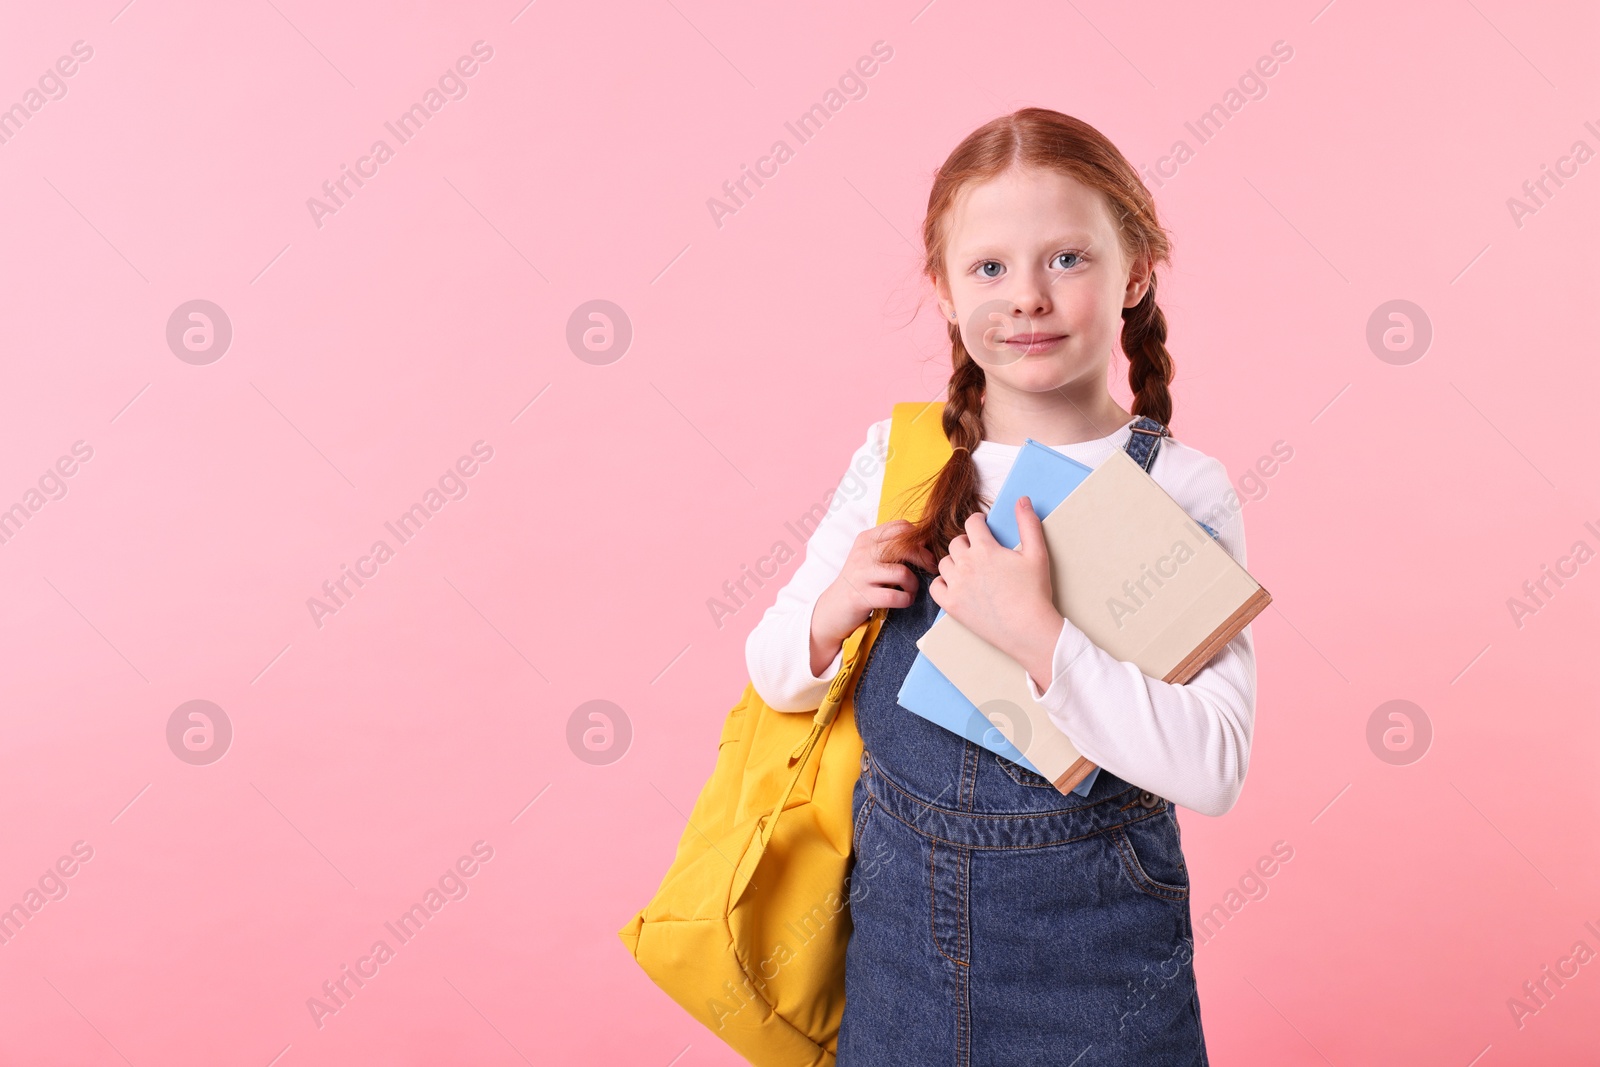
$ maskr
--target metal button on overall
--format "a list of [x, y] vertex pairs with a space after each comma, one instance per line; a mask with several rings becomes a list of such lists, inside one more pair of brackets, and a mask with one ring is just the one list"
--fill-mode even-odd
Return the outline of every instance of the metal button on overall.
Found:
[[1146, 808], [1153, 808], [1159, 805], [1160, 799], [1157, 795], [1150, 791], [1146, 790], [1141, 792], [1139, 798], [1139, 803]]

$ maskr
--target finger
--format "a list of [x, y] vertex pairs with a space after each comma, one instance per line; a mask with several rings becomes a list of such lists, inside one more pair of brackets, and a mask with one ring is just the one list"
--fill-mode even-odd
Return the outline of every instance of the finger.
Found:
[[1048, 552], [1042, 527], [1042, 523], [1033, 508], [1030, 496], [1021, 496], [1017, 502], [1016, 509], [1021, 551], [1028, 556]]
[[931, 599], [940, 607], [945, 607], [945, 597], [947, 590], [947, 586], [942, 576], [933, 580], [929, 586], [929, 591]]
[[865, 575], [866, 581], [879, 585], [895, 587], [914, 595], [920, 583], [917, 577], [908, 567], [898, 564], [884, 564], [870, 569]]
[[896, 609], [910, 607], [914, 602], [915, 598], [913, 594], [891, 586], [873, 586], [872, 591], [871, 601], [874, 608], [887, 608]]
[[890, 587], [872, 587], [871, 594], [864, 600], [870, 609], [902, 609], [910, 607], [915, 600], [911, 595]]
[[964, 551], [972, 547], [967, 535], [963, 534], [952, 539], [949, 546], [949, 554], [953, 555], [960, 551]]
[[863, 585], [854, 587], [855, 595], [869, 608], [903, 608], [911, 605], [915, 598], [913, 594], [890, 585]]
[[[888, 562], [882, 558], [882, 550], [889, 540], [914, 527], [912, 522], [903, 518], [892, 520], [864, 532], [872, 546], [871, 558], [878, 562]], [[894, 561], [915, 564], [926, 572], [932, 572], [936, 565], [936, 559], [930, 549], [925, 545], [918, 545], [902, 560]]]
[[965, 526], [970, 544], [979, 545], [994, 541], [992, 533], [987, 526], [986, 517], [982, 512], [975, 512], [966, 519]]

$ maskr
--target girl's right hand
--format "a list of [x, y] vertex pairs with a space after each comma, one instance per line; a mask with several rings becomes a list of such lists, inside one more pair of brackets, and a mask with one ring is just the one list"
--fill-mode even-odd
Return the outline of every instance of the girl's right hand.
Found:
[[[857, 536], [838, 577], [820, 595], [813, 610], [811, 624], [811, 668], [813, 677], [820, 675], [838, 655], [845, 640], [878, 608], [904, 608], [914, 601], [919, 579], [905, 563], [884, 563], [881, 554], [885, 541], [913, 524], [903, 519], [897, 519], [866, 530]], [[915, 561], [928, 573], [937, 573], [937, 565], [928, 549], [923, 549]]]

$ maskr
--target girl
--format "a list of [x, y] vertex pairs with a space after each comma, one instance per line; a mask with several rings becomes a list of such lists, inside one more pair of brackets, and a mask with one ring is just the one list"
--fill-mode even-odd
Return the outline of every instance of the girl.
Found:
[[[1168, 435], [1172, 368], [1153, 270], [1170, 255], [1150, 194], [1121, 152], [1090, 125], [1053, 111], [1029, 108], [993, 121], [967, 136], [936, 173], [923, 228], [925, 265], [948, 323], [953, 362], [942, 426], [955, 451], [932, 485], [922, 521], [874, 524], [889, 420], [872, 424], [840, 487], [875, 481], [818, 523], [801, 565], [747, 640], [747, 664], [758, 693], [777, 710], [815, 709], [841, 665], [841, 643], [879, 607], [890, 609], [856, 686], [854, 715], [866, 750], [854, 797], [854, 856], [870, 850], [875, 863], [853, 867], [845, 1010], [838, 1039], [838, 1067], [1000, 1064], [1190, 1066], [1207, 1064], [1194, 972], [1189, 887], [1174, 804], [1219, 817], [1235, 804], [1247, 770], [1254, 715], [1255, 661], [1248, 627], [1186, 685], [1158, 682], [1101, 650], [1054, 610], [1043, 533], [1026, 497], [1017, 506], [1023, 548], [1009, 551], [990, 537], [982, 515], [1028, 436], [1092, 467], [1124, 446], [1191, 515], [1208, 523], [1235, 560], [1245, 565], [1244, 532], [1223, 464]], [[1100, 771], [1086, 795], [1062, 795], [1043, 778], [897, 706], [897, 691], [940, 607], [1026, 668], [1031, 694]], [[1108, 391], [1108, 363], [1118, 338], [1129, 361], [1130, 413]]]

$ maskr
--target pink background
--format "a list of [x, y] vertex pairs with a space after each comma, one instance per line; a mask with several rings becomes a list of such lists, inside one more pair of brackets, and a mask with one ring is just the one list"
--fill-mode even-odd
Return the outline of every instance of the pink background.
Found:
[[[658, 885], [744, 677], [743, 642], [777, 585], [717, 627], [706, 604], [833, 488], [867, 427], [896, 401], [940, 396], [949, 352], [918, 275], [916, 242], [931, 172], [967, 131], [1019, 105], [1053, 106], [1096, 124], [1141, 168], [1152, 164], [1278, 40], [1294, 53], [1155, 193], [1177, 253], [1160, 286], [1177, 367], [1175, 432], [1241, 477], [1280, 440], [1294, 451], [1244, 506], [1252, 569], [1276, 599], [1255, 625], [1260, 685], [1253, 762], [1240, 803], [1222, 820], [1181, 813], [1197, 923], [1281, 840], [1295, 853], [1197, 954], [1205, 1029], [1216, 1064], [1557, 1064], [1595, 1056], [1600, 964], [1588, 964], [1520, 1028], [1506, 1002], [1600, 926], [1594, 654], [1600, 562], [1590, 561], [1519, 629], [1506, 602], [1600, 523], [1593, 455], [1596, 168], [1591, 160], [1519, 227], [1506, 202], [1600, 125], [1593, 10], [1575, 3], [1209, 5], [831, 3], [784, 10], [692, 0], [634, 4], [189, 2], [107, 0], [10, 8], [0, 34], [0, 107], [16, 102], [80, 39], [94, 54], [0, 146], [6, 386], [0, 396], [0, 508], [20, 503], [77, 440], [94, 452], [0, 549], [3, 744], [0, 906], [20, 901], [78, 840], [94, 853], [0, 950], [0, 1061], [19, 1064], [732, 1064], [736, 1058], [649, 983], [615, 935]], [[320, 1029], [305, 1005], [480, 840], [494, 857]], [[320, 628], [306, 605], [480, 439], [494, 458]], [[164, 334], [174, 308], [213, 300], [232, 321], [232, 346], [207, 366], [177, 359]], [[1368, 717], [1396, 698], [1417, 703], [1434, 731], [1424, 759], [1392, 766], [1368, 748]], [[223, 759], [192, 766], [166, 742], [173, 709], [197, 698], [222, 707], [234, 735]], [[1367, 346], [1368, 317], [1395, 298], [1420, 305], [1434, 332], [1423, 358], [1397, 366]], [[634, 339], [613, 363], [580, 361], [565, 341], [569, 315], [597, 298], [622, 307]], [[880, 39], [894, 54], [809, 144], [784, 130]], [[494, 53], [408, 144], [383, 129], [481, 39]], [[596, 766], [568, 747], [568, 718], [591, 699], [619, 705], [633, 733]], [[783, 136], [796, 156], [718, 228], [705, 202]], [[305, 202], [381, 137], [395, 154], [319, 228]]]

